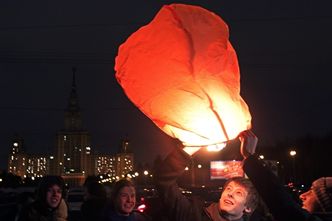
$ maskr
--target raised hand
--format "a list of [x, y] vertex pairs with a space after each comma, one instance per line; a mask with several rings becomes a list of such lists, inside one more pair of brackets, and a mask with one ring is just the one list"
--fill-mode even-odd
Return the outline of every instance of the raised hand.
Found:
[[258, 139], [254, 133], [250, 130], [248, 130], [240, 133], [239, 137], [238, 135], [240, 142], [241, 140], [241, 146], [240, 151], [243, 157], [246, 158], [255, 153], [258, 140]]

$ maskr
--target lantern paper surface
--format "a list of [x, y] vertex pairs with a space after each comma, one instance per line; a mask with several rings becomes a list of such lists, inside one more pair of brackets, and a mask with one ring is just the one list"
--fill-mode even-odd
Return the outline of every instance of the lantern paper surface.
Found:
[[229, 41], [229, 34], [227, 24], [215, 14], [198, 6], [179, 4], [170, 4], [162, 7], [153, 20], [147, 25], [142, 27], [128, 38], [119, 48], [115, 66], [116, 77], [129, 99], [162, 130], [171, 136], [180, 139], [187, 146], [203, 146], [221, 143], [237, 137], [239, 133], [251, 127], [251, 117], [248, 107], [240, 95], [240, 75], [236, 53]]

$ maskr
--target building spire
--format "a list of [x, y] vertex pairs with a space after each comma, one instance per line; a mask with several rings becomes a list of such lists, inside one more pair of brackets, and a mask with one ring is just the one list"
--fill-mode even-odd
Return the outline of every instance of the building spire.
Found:
[[70, 94], [69, 99], [68, 106], [66, 110], [65, 117], [65, 128], [68, 130], [74, 130], [81, 129], [82, 124], [81, 123], [80, 109], [78, 97], [76, 89], [76, 67], [73, 67], [72, 70], [73, 74], [72, 81], [72, 85]]
[[77, 69], [76, 67], [72, 67], [73, 76], [72, 81], [72, 89], [75, 89], [76, 91], [76, 77], [75, 77]]
[[79, 105], [77, 92], [76, 89], [76, 67], [73, 67], [72, 70], [73, 71], [72, 86], [70, 95], [69, 99], [68, 108], [67, 110], [72, 112], [79, 111], [80, 109]]

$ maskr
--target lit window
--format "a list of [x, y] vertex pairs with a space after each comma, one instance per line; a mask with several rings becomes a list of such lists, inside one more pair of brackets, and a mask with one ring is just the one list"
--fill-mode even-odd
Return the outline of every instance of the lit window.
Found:
[[18, 147], [18, 143], [16, 141], [15, 143], [14, 141], [13, 146]]

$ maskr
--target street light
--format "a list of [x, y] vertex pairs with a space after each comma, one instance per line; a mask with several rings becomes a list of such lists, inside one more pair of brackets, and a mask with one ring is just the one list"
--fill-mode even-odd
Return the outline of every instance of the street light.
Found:
[[291, 158], [292, 164], [293, 181], [294, 183], [296, 179], [295, 166], [295, 157], [297, 153], [296, 150], [290, 150], [289, 154]]
[[290, 152], [290, 156], [293, 157], [297, 154], [295, 150], [291, 150]]
[[148, 183], [148, 179], [149, 171], [148, 170], [144, 170], [143, 173], [144, 175], [144, 179], [143, 177], [145, 185], [146, 187]]

